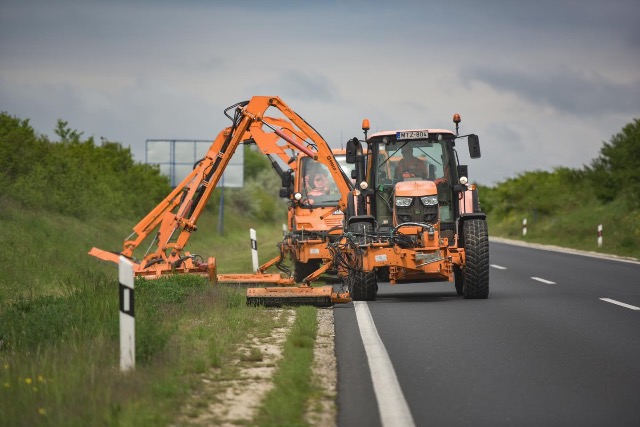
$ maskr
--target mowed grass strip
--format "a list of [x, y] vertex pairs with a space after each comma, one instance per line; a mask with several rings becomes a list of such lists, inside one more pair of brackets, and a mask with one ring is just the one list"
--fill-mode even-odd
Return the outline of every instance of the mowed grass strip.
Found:
[[318, 394], [317, 388], [312, 381], [312, 365], [314, 354], [314, 348], [317, 332], [317, 307], [303, 306], [296, 309], [296, 320], [286, 340], [283, 352], [283, 356], [273, 380], [275, 386], [267, 395], [252, 425], [265, 427], [270, 426], [302, 426], [307, 425], [304, 419], [306, 404], [310, 397]]

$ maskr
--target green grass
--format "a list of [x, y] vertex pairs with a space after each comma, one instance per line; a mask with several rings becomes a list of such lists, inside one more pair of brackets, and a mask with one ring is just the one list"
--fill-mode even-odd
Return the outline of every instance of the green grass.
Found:
[[[9, 244], [0, 247], [0, 344], [0, 425], [23, 426], [41, 425], [66, 426], [104, 425], [151, 426], [172, 424], [185, 400], [199, 385], [199, 375], [213, 368], [230, 377], [229, 362], [241, 357], [236, 350], [249, 334], [267, 335], [278, 320], [273, 310], [246, 306], [244, 289], [212, 286], [199, 277], [183, 276], [152, 281], [136, 280], [136, 370], [132, 373], [119, 373], [119, 359], [117, 269], [86, 254], [93, 245], [108, 250], [118, 250], [135, 223], [124, 219], [86, 223], [63, 216], [23, 210], [17, 205], [5, 203], [0, 214], [0, 220]], [[225, 237], [216, 236], [217, 217], [206, 212], [189, 247], [189, 251], [216, 257], [221, 270], [231, 272], [249, 272], [251, 267], [249, 232], [251, 221], [238, 215], [227, 215]], [[257, 226], [261, 263], [276, 254], [275, 243], [281, 239], [281, 224]]]
[[27, 296], [44, 295], [62, 295], [76, 284], [91, 280], [91, 274], [108, 272], [110, 269], [94, 261], [86, 254], [94, 242], [103, 241], [110, 246], [121, 245], [122, 240], [114, 237], [123, 234], [118, 230], [125, 230], [123, 221], [102, 221], [99, 225], [56, 214], [39, 211], [26, 210], [8, 200], [0, 200], [3, 206], [0, 212], [0, 226], [3, 231], [3, 243], [0, 247], [0, 258], [2, 269], [0, 276], [0, 304], [5, 301]]
[[[589, 204], [585, 206], [580, 206], [556, 215], [543, 215], [535, 212], [513, 212], [507, 217], [497, 219], [488, 214], [489, 232], [491, 236], [503, 237], [530, 242], [554, 245], [581, 250], [631, 257], [640, 258], [640, 212], [626, 209], [622, 201], [615, 201], [606, 205], [596, 204]], [[598, 224], [603, 224], [603, 247], [597, 247], [597, 230]], [[527, 235], [523, 237], [522, 232], [522, 218], [527, 218]]]
[[274, 387], [266, 396], [253, 425], [264, 427], [295, 426], [302, 426], [307, 425], [304, 420], [304, 415], [307, 401], [317, 391], [311, 380], [314, 347], [317, 331], [317, 324], [316, 319], [317, 311], [316, 307], [298, 307], [295, 324], [287, 338], [284, 349], [283, 358], [274, 379]]

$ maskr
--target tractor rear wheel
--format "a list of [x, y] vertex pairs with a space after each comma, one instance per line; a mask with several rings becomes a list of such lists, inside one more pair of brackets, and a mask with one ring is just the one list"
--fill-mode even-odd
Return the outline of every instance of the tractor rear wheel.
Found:
[[369, 272], [357, 271], [351, 273], [347, 280], [347, 286], [351, 296], [354, 301], [375, 301], [377, 296], [378, 284], [377, 286], [376, 271]]
[[489, 247], [488, 232], [486, 220], [478, 219], [471, 219], [464, 222], [463, 229], [464, 237], [465, 259], [466, 264], [462, 270], [463, 282], [463, 287], [462, 292], [465, 299], [487, 299], [489, 292]]
[[306, 263], [295, 261], [294, 264], [294, 281], [297, 283], [301, 283], [303, 280], [305, 278], [319, 268], [321, 264], [321, 260], [314, 259], [310, 260]]

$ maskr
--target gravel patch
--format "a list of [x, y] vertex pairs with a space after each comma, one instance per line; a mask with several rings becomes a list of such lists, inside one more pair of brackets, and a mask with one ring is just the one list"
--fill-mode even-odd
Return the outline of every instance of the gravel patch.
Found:
[[[176, 426], [209, 426], [236, 427], [240, 425], [249, 425], [266, 395], [273, 387], [271, 381], [282, 355], [284, 343], [289, 332], [295, 321], [295, 309], [276, 309], [281, 319], [281, 327], [274, 328], [270, 337], [260, 337], [250, 336], [248, 343], [240, 347], [239, 352], [242, 356], [234, 362], [237, 373], [233, 379], [222, 378], [218, 368], [201, 375], [201, 385], [184, 406], [174, 424]], [[335, 335], [333, 309], [318, 309], [318, 330], [315, 344], [312, 380], [321, 391], [307, 406], [305, 417], [309, 425], [319, 427], [332, 427], [336, 425], [337, 368], [334, 343]], [[255, 349], [259, 349], [260, 357], [254, 357]]]

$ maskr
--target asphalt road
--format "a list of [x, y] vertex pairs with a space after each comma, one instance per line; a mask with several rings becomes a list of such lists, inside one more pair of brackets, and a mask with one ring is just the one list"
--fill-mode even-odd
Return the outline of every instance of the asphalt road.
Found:
[[[490, 246], [491, 272], [489, 300], [467, 300], [457, 297], [452, 283], [380, 285], [377, 302], [359, 303], [358, 309], [368, 311], [388, 357], [391, 375], [373, 352], [367, 355], [361, 333], [363, 322], [352, 303], [334, 307], [338, 366], [338, 426], [412, 425], [410, 421], [394, 421], [393, 409], [402, 408], [405, 401], [414, 424], [420, 426], [640, 426], [640, 308], [640, 283], [640, 265], [636, 264], [515, 246], [492, 242]], [[388, 392], [395, 377], [400, 395]], [[375, 389], [369, 362], [374, 366], [373, 377], [379, 385]]]

